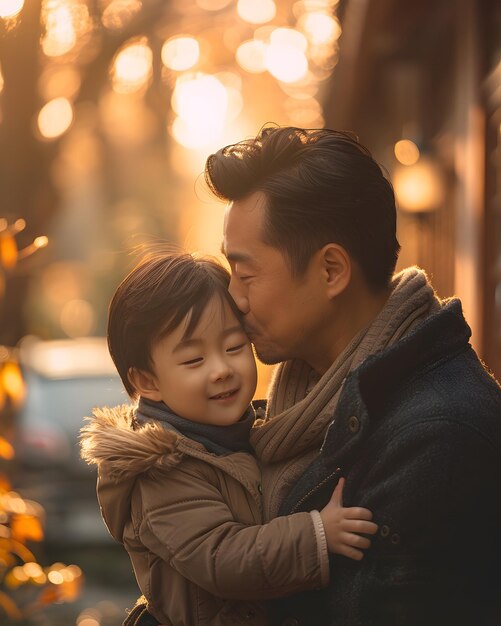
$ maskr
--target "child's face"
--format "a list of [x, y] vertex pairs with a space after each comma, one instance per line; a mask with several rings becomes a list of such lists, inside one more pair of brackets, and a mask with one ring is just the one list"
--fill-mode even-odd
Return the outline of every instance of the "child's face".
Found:
[[195, 422], [217, 425], [229, 425], [238, 421], [248, 407], [256, 388], [257, 375], [255, 362], [250, 343], [240, 324], [228, 304], [215, 297], [206, 307], [194, 332], [188, 339], [183, 341], [187, 318], [171, 333], [154, 344], [151, 353], [153, 364], [155, 390], [153, 400], [163, 400], [177, 415]]

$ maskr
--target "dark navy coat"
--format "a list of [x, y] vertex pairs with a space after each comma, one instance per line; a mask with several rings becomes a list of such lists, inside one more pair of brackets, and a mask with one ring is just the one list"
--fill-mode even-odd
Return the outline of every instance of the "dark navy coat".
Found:
[[331, 555], [331, 580], [328, 589], [300, 594], [277, 602], [274, 624], [289, 626], [305, 625], [366, 626], [497, 626], [501, 625], [501, 392], [498, 383], [487, 373], [468, 342], [470, 334], [458, 300], [454, 300], [389, 349], [372, 356], [348, 376], [337, 408], [320, 453], [288, 495], [279, 513], [283, 515], [325, 506], [340, 475], [345, 477], [344, 506], [363, 506], [372, 510], [380, 529], [361, 563], [336, 555]]

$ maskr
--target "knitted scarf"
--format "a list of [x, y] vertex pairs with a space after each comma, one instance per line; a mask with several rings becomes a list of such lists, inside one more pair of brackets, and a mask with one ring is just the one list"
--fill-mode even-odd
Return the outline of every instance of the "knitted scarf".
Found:
[[173, 427], [184, 436], [200, 443], [210, 452], [222, 456], [241, 451], [249, 452], [253, 450], [249, 443], [249, 433], [254, 422], [255, 416], [251, 406], [237, 423], [224, 426], [194, 422], [178, 416], [164, 402], [157, 402], [141, 397], [134, 417], [138, 423], [143, 423], [149, 420], [155, 420], [168, 424]]
[[411, 267], [394, 276], [390, 296], [383, 308], [370, 325], [356, 335], [324, 375], [320, 378], [306, 362], [296, 359], [284, 362], [277, 367], [269, 392], [267, 415], [265, 419], [257, 421], [251, 433], [251, 441], [262, 464], [263, 472], [263, 487], [265, 511], [268, 518], [275, 516], [283, 498], [289, 489], [318, 453], [327, 429], [336, 408], [346, 376], [370, 355], [387, 348], [440, 308], [441, 304], [422, 269]]

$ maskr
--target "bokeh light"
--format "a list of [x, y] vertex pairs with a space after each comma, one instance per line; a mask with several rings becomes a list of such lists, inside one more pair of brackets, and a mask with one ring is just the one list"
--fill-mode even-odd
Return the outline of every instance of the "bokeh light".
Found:
[[293, 83], [302, 79], [308, 73], [308, 62], [305, 54], [305, 50], [307, 45], [306, 40], [303, 35], [294, 29], [282, 28], [278, 28], [271, 34], [270, 43], [265, 52], [265, 62], [267, 70], [277, 79], [285, 83]]
[[117, 30], [122, 28], [128, 24], [142, 9], [142, 2], [139, 0], [113, 0], [104, 10], [101, 17], [102, 24], [109, 30]]
[[88, 8], [84, 3], [77, 0], [46, 0], [43, 6], [42, 16], [45, 27], [45, 34], [42, 40], [42, 49], [45, 55], [51, 57], [55, 57], [64, 55], [71, 51], [77, 42], [78, 37], [82, 35], [91, 27], [91, 23]]
[[10, 19], [17, 16], [21, 11], [24, 5], [24, 0], [0, 0], [0, 18], [6, 19]]
[[420, 154], [419, 148], [417, 146], [413, 141], [405, 139], [396, 142], [394, 149], [394, 153], [397, 160], [404, 165], [413, 165], [419, 160]]
[[238, 15], [245, 21], [252, 24], [259, 24], [271, 21], [276, 16], [276, 6], [274, 0], [238, 0], [237, 7]]
[[172, 131], [177, 141], [188, 148], [199, 148], [207, 145], [218, 138], [224, 125], [228, 107], [228, 94], [224, 85], [214, 76], [201, 73], [182, 76], [177, 80], [172, 99], [172, 106], [178, 117], [174, 120]]
[[238, 48], [236, 52], [236, 58], [237, 62], [241, 68], [250, 73], [258, 74], [266, 71], [265, 57], [267, 45], [264, 42], [256, 40], [245, 40]]
[[128, 94], [137, 92], [143, 88], [147, 84], [151, 77], [152, 73], [152, 52], [145, 39], [141, 39], [122, 48], [115, 57], [111, 72], [113, 89], [118, 93]]
[[169, 39], [163, 44], [161, 52], [161, 58], [164, 65], [170, 69], [177, 71], [184, 71], [193, 67], [198, 62], [200, 54], [200, 47], [198, 42], [195, 38], [186, 36], [177, 36]]
[[436, 210], [441, 206], [444, 198], [445, 192], [443, 179], [436, 163], [428, 157], [422, 157], [413, 165], [399, 165], [395, 170], [392, 177], [399, 208], [410, 213], [424, 213]]
[[67, 98], [56, 98], [47, 103], [40, 111], [38, 117], [38, 127], [42, 136], [47, 139], [53, 139], [58, 137], [68, 130], [73, 120], [73, 109], [71, 104]]
[[60, 324], [62, 329], [67, 336], [73, 338], [87, 336], [94, 330], [95, 324], [95, 314], [92, 306], [88, 301], [81, 299], [73, 299], [65, 303], [62, 308], [60, 316]]
[[314, 45], [324, 45], [332, 43], [340, 37], [342, 30], [338, 21], [330, 15], [326, 13], [318, 11], [314, 11], [303, 14], [297, 25], [302, 29], [309, 40]]

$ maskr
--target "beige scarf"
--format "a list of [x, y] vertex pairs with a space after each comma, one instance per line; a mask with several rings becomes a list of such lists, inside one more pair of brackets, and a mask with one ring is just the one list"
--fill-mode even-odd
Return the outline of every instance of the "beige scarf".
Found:
[[391, 295], [378, 315], [368, 327], [357, 334], [324, 375], [320, 378], [308, 364], [300, 360], [287, 361], [278, 366], [270, 387], [266, 419], [257, 422], [251, 434], [251, 441], [262, 464], [264, 505], [267, 519], [276, 516], [281, 502], [290, 488], [318, 453], [338, 402], [344, 381], [347, 375], [358, 366], [370, 355], [378, 352], [393, 344], [427, 317], [438, 310], [441, 305], [423, 271], [414, 267], [402, 271], [393, 278]]

